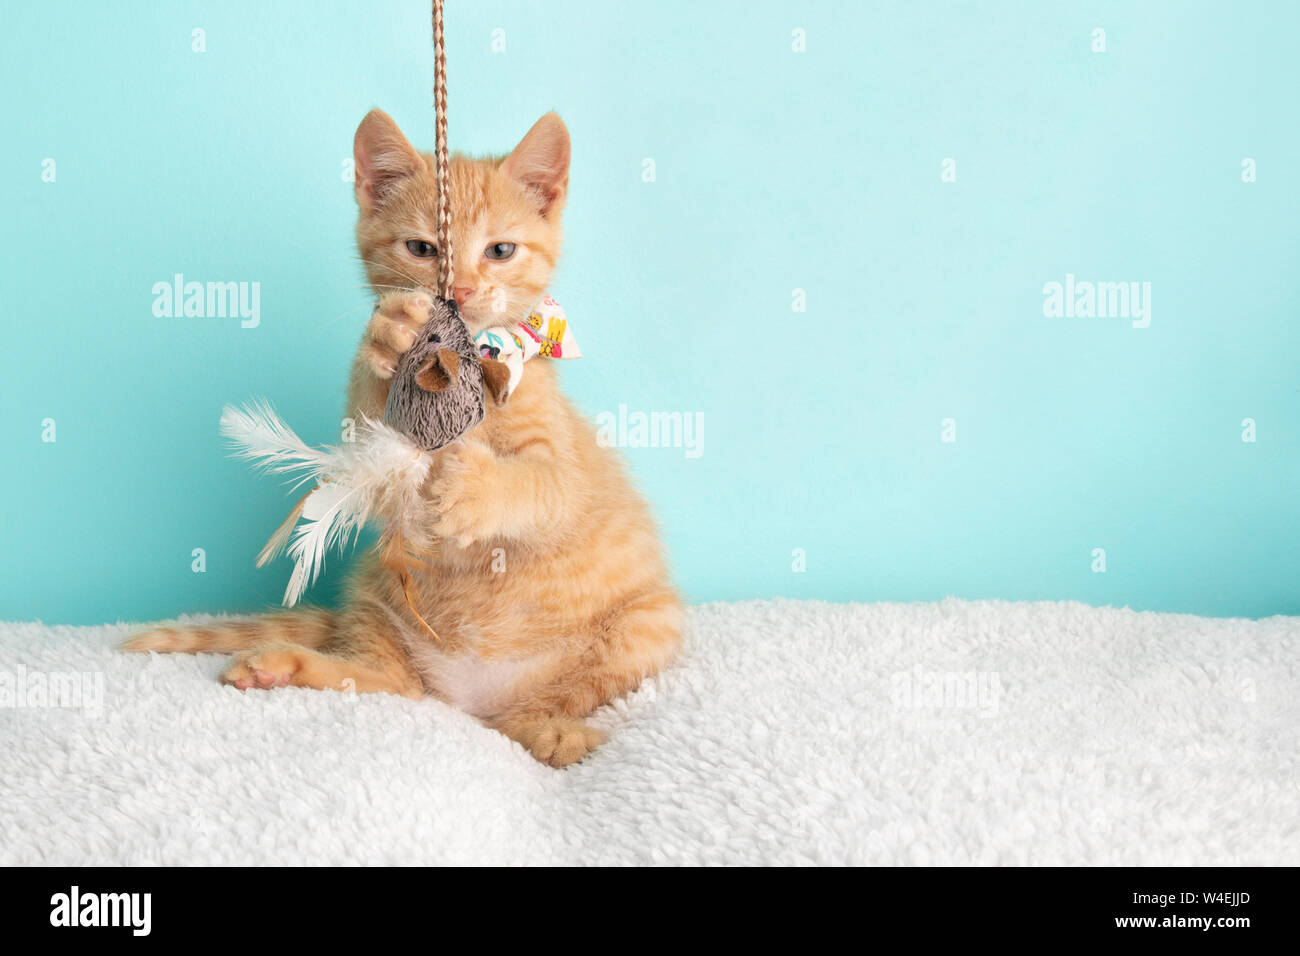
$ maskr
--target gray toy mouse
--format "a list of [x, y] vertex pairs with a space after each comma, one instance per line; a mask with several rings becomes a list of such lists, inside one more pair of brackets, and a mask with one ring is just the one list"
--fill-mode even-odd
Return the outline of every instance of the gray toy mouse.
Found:
[[384, 416], [385, 423], [404, 434], [423, 450], [434, 451], [453, 442], [482, 421], [486, 413], [485, 394], [490, 395], [497, 404], [505, 404], [509, 373], [504, 364], [480, 354], [454, 302], [434, 297], [428, 319], [411, 348], [400, 358], [391, 383]]

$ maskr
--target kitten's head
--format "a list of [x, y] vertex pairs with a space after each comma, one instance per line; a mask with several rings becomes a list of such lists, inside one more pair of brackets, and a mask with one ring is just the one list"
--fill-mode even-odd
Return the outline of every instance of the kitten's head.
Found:
[[[570, 149], [568, 130], [555, 112], [542, 117], [508, 156], [479, 160], [454, 154], [450, 163], [450, 206], [455, 298], [470, 332], [524, 317], [547, 287], [561, 246], [561, 214], [567, 193]], [[357, 228], [358, 247], [371, 283], [378, 295], [393, 288], [437, 287], [440, 250], [436, 248], [437, 186], [432, 156], [417, 153], [388, 114], [374, 109], [360, 123], [354, 141], [356, 197], [361, 211]]]

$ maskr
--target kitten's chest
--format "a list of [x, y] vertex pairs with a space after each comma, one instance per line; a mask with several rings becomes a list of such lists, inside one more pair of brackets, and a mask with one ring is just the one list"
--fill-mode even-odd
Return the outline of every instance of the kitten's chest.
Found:
[[536, 655], [512, 658], [484, 658], [468, 648], [450, 650], [428, 647], [417, 656], [416, 662], [426, 686], [433, 695], [465, 712], [482, 719], [489, 719], [506, 711], [546, 674], [552, 662], [550, 655]]
[[512, 453], [521, 445], [544, 435], [554, 435], [558, 429], [564, 428], [567, 420], [563, 413], [565, 405], [553, 370], [544, 359], [534, 359], [526, 364], [520, 382], [504, 407], [488, 401], [484, 420], [469, 433], [501, 454]]

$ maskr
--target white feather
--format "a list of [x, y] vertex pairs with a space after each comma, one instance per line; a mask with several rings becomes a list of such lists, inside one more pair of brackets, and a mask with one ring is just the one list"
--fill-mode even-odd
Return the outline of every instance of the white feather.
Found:
[[433, 458], [389, 426], [363, 416], [354, 441], [336, 447], [313, 448], [302, 441], [265, 402], [253, 402], [243, 408], [226, 406], [221, 417], [221, 433], [235, 446], [235, 454], [270, 472], [294, 474], [297, 485], [313, 480], [320, 486], [308, 496], [286, 552], [296, 563], [283, 599], [284, 606], [293, 606], [321, 573], [327, 553], [334, 548], [344, 549], [358, 534], [372, 512], [381, 504], [392, 520], [404, 520], [404, 512], [413, 505]]

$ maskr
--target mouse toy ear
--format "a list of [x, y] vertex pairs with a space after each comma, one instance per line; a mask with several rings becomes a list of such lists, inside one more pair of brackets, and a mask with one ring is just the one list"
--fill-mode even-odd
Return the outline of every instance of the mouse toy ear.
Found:
[[506, 363], [484, 356], [479, 359], [483, 371], [484, 385], [486, 390], [492, 397], [498, 406], [504, 406], [509, 396], [510, 372]]
[[430, 392], [439, 392], [455, 386], [458, 376], [460, 356], [456, 352], [449, 349], [442, 349], [427, 358], [415, 377], [415, 382], [423, 389]]

